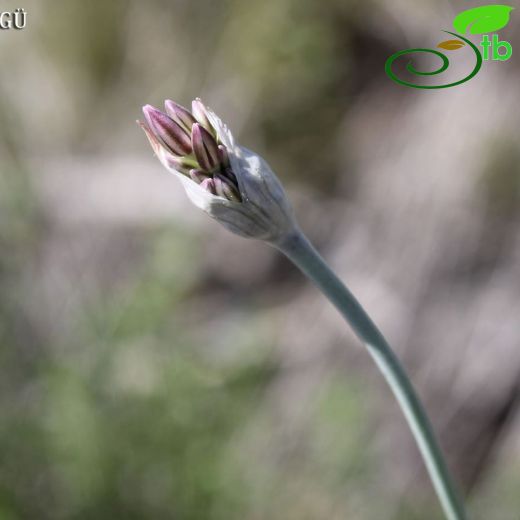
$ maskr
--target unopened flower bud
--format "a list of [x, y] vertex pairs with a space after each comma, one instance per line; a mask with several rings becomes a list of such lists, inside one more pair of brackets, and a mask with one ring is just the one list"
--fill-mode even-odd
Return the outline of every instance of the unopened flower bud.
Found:
[[178, 124], [189, 134], [190, 136], [193, 124], [197, 122], [196, 121], [195, 117], [183, 106], [171, 100], [165, 100], [165, 109], [167, 114]]
[[229, 169], [230, 167], [230, 163], [228, 154], [226, 148], [222, 145], [218, 145], [218, 150], [219, 160], [224, 170], [225, 169]]
[[172, 168], [186, 175], [189, 175], [191, 169], [196, 165], [195, 161], [189, 159], [185, 157], [178, 157], [171, 154], [164, 159], [169, 165]]
[[217, 194], [232, 201], [240, 201], [240, 197], [238, 192], [238, 188], [227, 178], [220, 175], [215, 175], [214, 178], [216, 190]]
[[190, 169], [189, 174], [191, 179], [199, 184], [200, 184], [206, 179], [210, 178], [209, 174], [199, 169]]
[[212, 135], [204, 128], [200, 124], [196, 123], [192, 126], [191, 140], [193, 151], [198, 162], [202, 169], [208, 171], [208, 172], [214, 170], [219, 164], [219, 156], [217, 143]]
[[190, 154], [192, 151], [191, 141], [189, 133], [168, 116], [150, 105], [146, 105], [143, 109], [144, 115], [150, 129], [161, 142], [175, 155], [181, 156]]
[[214, 180], [212, 178], [208, 178], [204, 180], [203, 180], [200, 186], [205, 190], [210, 193], [214, 195], [217, 195], [215, 184]]
[[229, 184], [235, 189], [238, 191], [238, 184], [237, 180], [235, 176], [230, 168], [226, 169], [221, 169], [219, 174], [216, 174], [222, 176], [226, 181]]
[[214, 136], [217, 136], [214, 128], [211, 124], [209, 120], [207, 110], [205, 106], [200, 99], [201, 98], [197, 98], [192, 101], [192, 113], [193, 115], [199, 123], [201, 125], [209, 132]]
[[[216, 115], [208, 109], [198, 99], [193, 102], [193, 116], [199, 121], [191, 125], [189, 152], [186, 145], [181, 157], [174, 155], [174, 151], [162, 135], [168, 129], [168, 138], [173, 134], [177, 145], [177, 128], [185, 135], [185, 130], [192, 120], [172, 102], [166, 104], [169, 113], [177, 118], [179, 122], [164, 114], [160, 115], [145, 106], [148, 125], [140, 123], [161, 163], [179, 178], [192, 202], [234, 233], [247, 237], [260, 239], [276, 244], [295, 231], [296, 226], [291, 209], [280, 182], [265, 161], [258, 155], [236, 144], [231, 133]], [[176, 125], [175, 132], [171, 132], [171, 125]]]

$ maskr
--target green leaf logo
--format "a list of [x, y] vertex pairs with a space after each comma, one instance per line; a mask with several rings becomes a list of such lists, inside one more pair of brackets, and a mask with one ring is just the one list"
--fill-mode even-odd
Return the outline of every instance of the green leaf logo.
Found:
[[457, 15], [453, 21], [453, 25], [456, 31], [463, 34], [467, 32], [471, 34], [481, 34], [493, 32], [500, 30], [508, 24], [512, 7], [504, 5], [488, 5], [474, 8], [464, 11]]

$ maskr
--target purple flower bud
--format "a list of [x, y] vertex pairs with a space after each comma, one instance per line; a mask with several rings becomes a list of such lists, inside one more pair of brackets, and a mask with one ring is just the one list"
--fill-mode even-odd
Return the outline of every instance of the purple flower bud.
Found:
[[201, 182], [200, 186], [206, 190], [207, 191], [214, 195], [217, 195], [215, 187], [214, 179], [208, 178]]
[[230, 162], [227, 150], [225, 146], [223, 145], [218, 145], [218, 151], [219, 161], [224, 169], [230, 168]]
[[238, 182], [236, 178], [236, 177], [231, 170], [232, 169], [221, 169], [221, 171], [216, 174], [216, 175], [220, 177], [227, 183], [231, 186], [238, 191]]
[[191, 130], [194, 123], [196, 123], [196, 119], [194, 117], [186, 108], [179, 104], [171, 100], [165, 100], [165, 109], [167, 114], [189, 134], [191, 134]]
[[165, 159], [168, 166], [185, 175], [189, 175], [190, 171], [194, 165], [194, 161], [184, 157], [180, 157], [169, 154]]
[[225, 197], [223, 187], [223, 182], [221, 178], [217, 177], [213, 178], [214, 182], [215, 188], [217, 195], [224, 197]]
[[158, 155], [162, 147], [162, 145], [150, 129], [147, 124], [137, 119], [137, 123], [145, 133], [152, 148], [155, 154]]
[[233, 188], [229, 185], [228, 184], [224, 184], [224, 191], [225, 197], [229, 200], [236, 202], [240, 202], [243, 200], [242, 199], [238, 191]]
[[228, 179], [222, 175], [218, 174], [213, 177], [215, 181], [215, 187], [218, 195], [227, 199], [237, 201], [235, 202], [240, 202], [242, 199], [238, 190], [238, 186], [236, 184], [236, 179]]
[[[298, 230], [281, 184], [266, 162], [258, 155], [236, 144], [230, 131], [218, 116], [205, 107], [198, 99], [193, 104], [194, 115], [198, 122], [192, 125], [189, 146], [184, 147], [192, 153], [174, 154], [163, 142], [163, 137], [158, 133], [164, 125], [168, 129], [175, 124], [175, 143], [178, 147], [176, 131], [180, 131], [184, 137], [184, 125], [188, 120], [182, 112], [183, 121], [179, 121], [150, 107], [145, 107], [146, 123], [140, 123], [161, 163], [178, 178], [192, 202], [230, 230], [242, 236], [264, 240], [276, 245]], [[166, 106], [171, 115], [181, 118], [181, 112], [168, 102]], [[183, 173], [188, 165], [188, 174]], [[218, 144], [224, 145], [219, 150]], [[167, 124], [163, 125], [165, 117]]]
[[192, 101], [192, 113], [200, 125], [203, 127], [214, 136], [216, 136], [216, 132], [211, 124], [209, 119], [207, 115], [207, 110], [205, 106], [202, 102], [200, 98], [196, 98], [196, 99]]
[[143, 109], [144, 115], [149, 128], [158, 140], [162, 142], [171, 152], [178, 156], [182, 156], [190, 154], [192, 150], [189, 134], [178, 124], [165, 114], [150, 105], [146, 105]]
[[193, 151], [201, 169], [208, 171], [214, 170], [219, 164], [219, 159], [217, 142], [209, 132], [199, 124], [195, 123], [192, 128], [191, 141]]
[[241, 200], [240, 196], [237, 190], [230, 184], [228, 180], [218, 175], [214, 177], [215, 190], [218, 195], [227, 199], [238, 202]]
[[206, 179], [210, 178], [207, 173], [206, 173], [199, 169], [191, 169], [189, 172], [190, 178], [194, 181], [200, 184]]

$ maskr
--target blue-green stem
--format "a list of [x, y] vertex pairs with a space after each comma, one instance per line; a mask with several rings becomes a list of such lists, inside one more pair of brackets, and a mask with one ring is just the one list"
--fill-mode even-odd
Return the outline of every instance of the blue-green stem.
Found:
[[403, 367], [382, 334], [354, 296], [328, 266], [301, 231], [295, 230], [274, 245], [282, 252], [318, 287], [337, 309], [361, 339], [391, 388], [403, 412], [416, 441], [443, 509], [448, 520], [467, 520], [464, 507], [456, 492], [429, 420], [419, 399]]

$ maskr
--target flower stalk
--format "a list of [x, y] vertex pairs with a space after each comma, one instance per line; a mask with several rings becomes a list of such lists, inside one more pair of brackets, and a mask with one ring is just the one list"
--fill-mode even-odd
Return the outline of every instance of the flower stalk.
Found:
[[364, 344], [395, 396], [415, 439], [447, 519], [452, 520], [467, 520], [464, 507], [457, 494], [427, 415], [403, 367], [382, 334], [353, 295], [329, 267], [302, 232], [298, 229], [274, 245], [314, 283], [337, 309]]
[[157, 156], [165, 168], [179, 179], [193, 203], [231, 231], [241, 236], [265, 241], [282, 252], [315, 284], [338, 310], [364, 344], [392, 390], [414, 436], [446, 516], [447, 520], [466, 520], [464, 506], [458, 497], [426, 413], [404, 369], [381, 333], [356, 299], [329, 267], [299, 229], [282, 185], [268, 165], [260, 156], [236, 144], [231, 133], [215, 114], [204, 105], [199, 98], [192, 102], [192, 112], [170, 100], [165, 102], [165, 113], [147, 104], [143, 109], [145, 122], [139, 122]]

